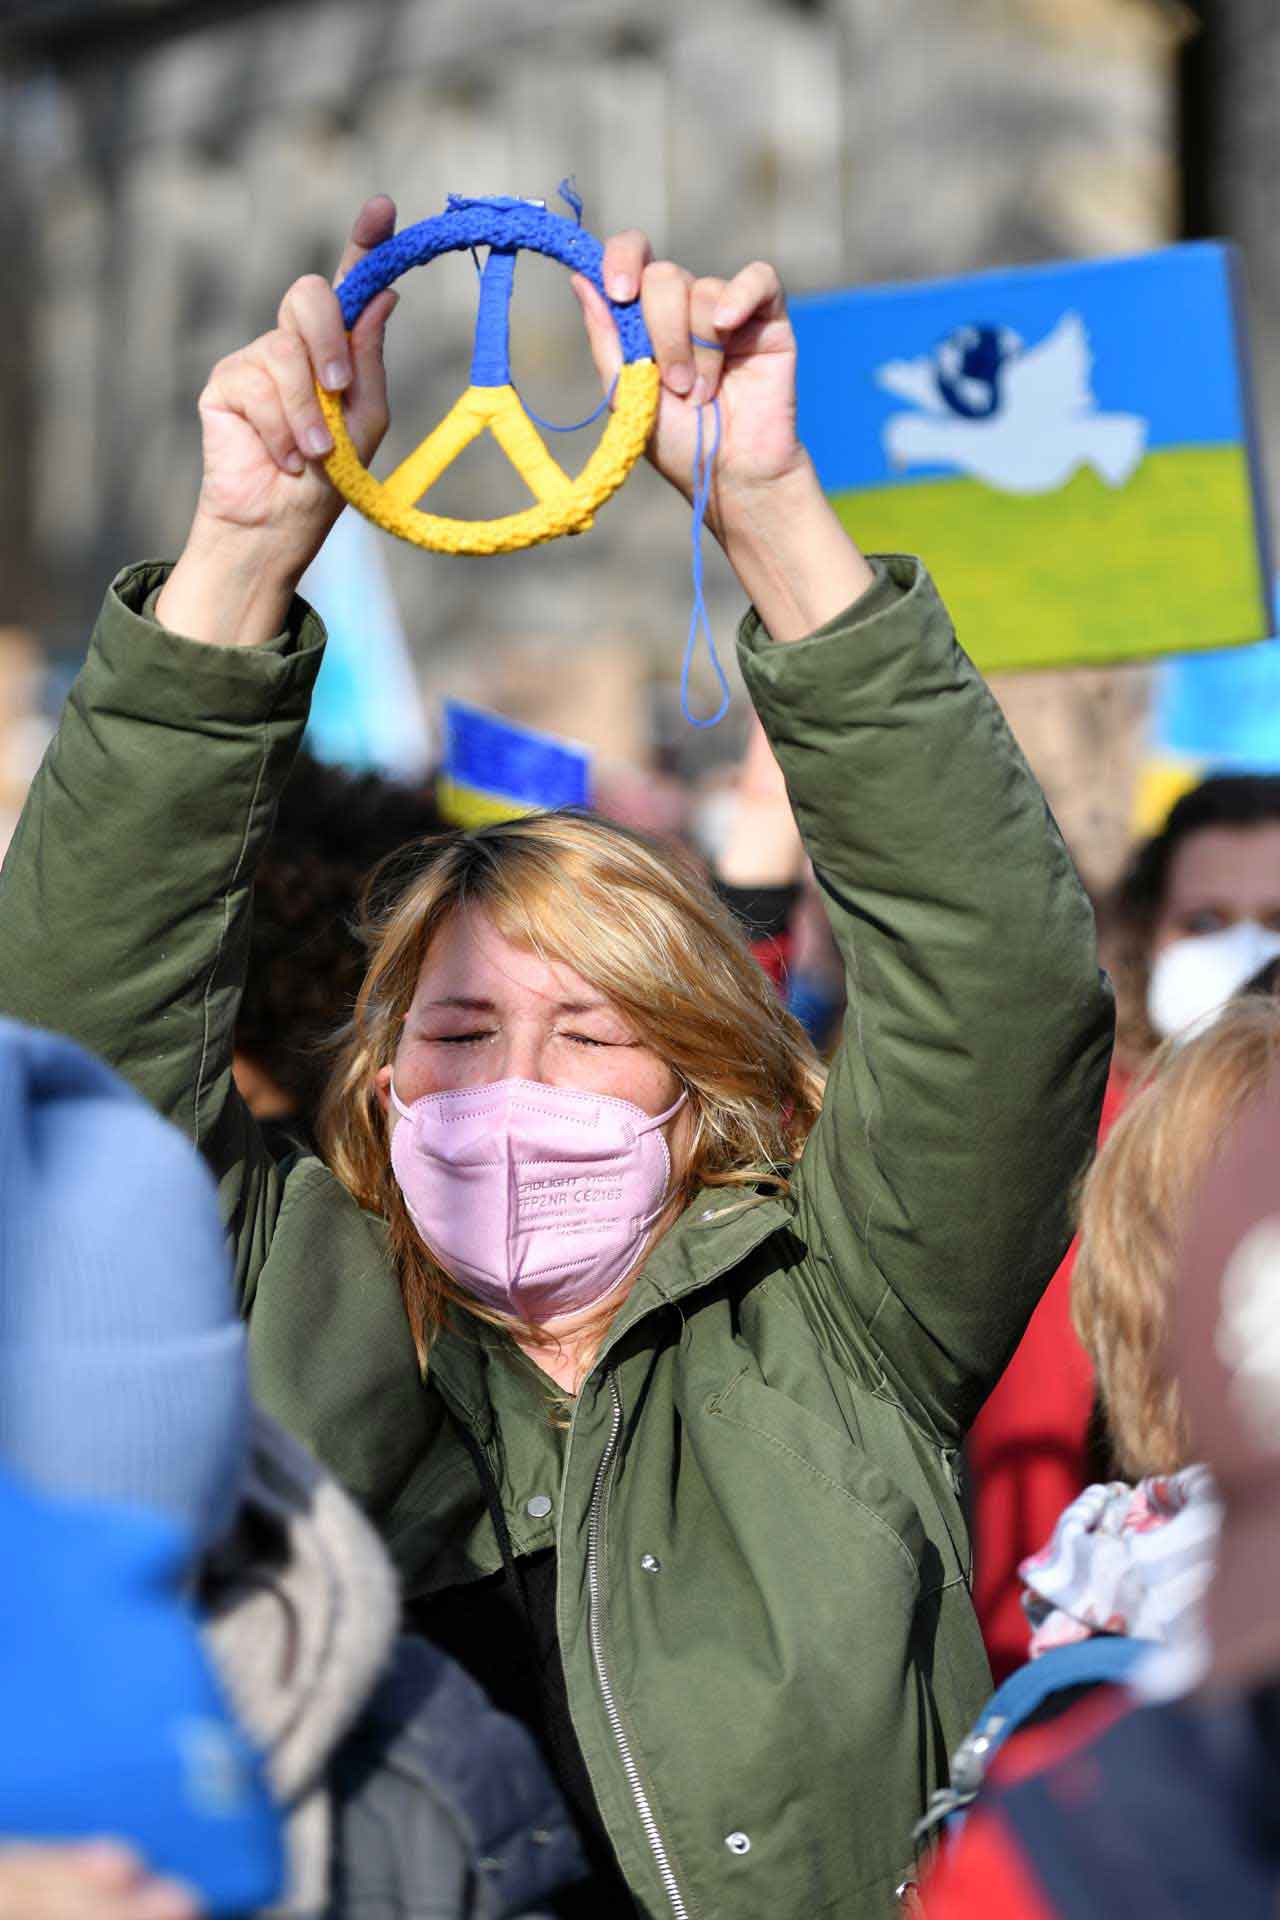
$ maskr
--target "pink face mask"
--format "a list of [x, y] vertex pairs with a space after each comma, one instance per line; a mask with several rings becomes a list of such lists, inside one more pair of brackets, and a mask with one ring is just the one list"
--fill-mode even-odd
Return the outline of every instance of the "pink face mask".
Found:
[[425, 1244], [449, 1274], [488, 1306], [537, 1324], [600, 1303], [630, 1278], [668, 1196], [671, 1174], [669, 1149], [660, 1128], [685, 1104], [686, 1092], [664, 1113], [652, 1117], [628, 1100], [509, 1078], [476, 1088], [429, 1094], [405, 1107], [391, 1086], [391, 1101], [402, 1118], [393, 1131], [390, 1161], [411, 1217]]

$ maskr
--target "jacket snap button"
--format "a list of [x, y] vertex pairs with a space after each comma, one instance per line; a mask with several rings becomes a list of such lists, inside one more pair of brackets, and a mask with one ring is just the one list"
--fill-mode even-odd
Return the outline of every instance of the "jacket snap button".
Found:
[[640, 1564], [643, 1571], [650, 1573], [658, 1573], [661, 1569], [661, 1561], [651, 1553], [646, 1553], [641, 1556]]
[[749, 1852], [752, 1844], [749, 1835], [739, 1830], [731, 1833], [725, 1838], [725, 1846], [736, 1855], [744, 1855]]
[[551, 1513], [553, 1503], [551, 1497], [545, 1494], [538, 1494], [531, 1497], [526, 1503], [526, 1512], [531, 1518], [542, 1519]]

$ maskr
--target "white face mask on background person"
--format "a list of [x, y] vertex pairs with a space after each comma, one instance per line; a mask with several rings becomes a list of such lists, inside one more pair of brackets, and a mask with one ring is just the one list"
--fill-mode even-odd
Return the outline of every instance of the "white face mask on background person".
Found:
[[1249, 919], [1215, 933], [1181, 938], [1163, 949], [1152, 964], [1146, 1005], [1152, 1025], [1162, 1038], [1185, 1037], [1214, 1016], [1255, 974], [1280, 953], [1280, 935]]

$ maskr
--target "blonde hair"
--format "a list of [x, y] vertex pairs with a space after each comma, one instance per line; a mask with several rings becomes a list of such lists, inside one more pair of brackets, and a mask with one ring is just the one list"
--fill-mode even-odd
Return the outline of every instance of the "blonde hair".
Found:
[[629, 1017], [641, 1041], [660, 1056], [688, 1092], [689, 1140], [676, 1198], [683, 1203], [699, 1185], [782, 1190], [821, 1107], [824, 1071], [801, 1026], [782, 1008], [737, 925], [684, 855], [630, 830], [585, 815], [556, 811], [418, 842], [378, 868], [366, 892], [363, 928], [370, 961], [319, 1114], [320, 1143], [331, 1168], [363, 1207], [386, 1218], [407, 1316], [423, 1361], [451, 1302], [498, 1325], [526, 1327], [486, 1311], [450, 1280], [417, 1236], [391, 1168], [386, 1121], [374, 1083], [378, 1070], [392, 1062], [431, 941], [452, 915], [467, 906], [481, 907], [504, 937], [552, 962], [566, 963]]
[[1187, 1464], [1188, 1438], [1179, 1396], [1168, 1364], [1167, 1345], [1175, 1264], [1196, 1188], [1218, 1155], [1243, 1104], [1267, 1082], [1280, 1056], [1280, 1005], [1265, 996], [1249, 996], [1229, 1005], [1207, 1030], [1180, 1045], [1168, 1042], [1155, 1054], [1135, 1096], [1103, 1145], [1082, 1189], [1079, 1224], [1079, 1247], [1072, 1279], [1072, 1316], [1077, 1332], [1094, 1362], [1116, 1464], [1129, 1477], [1171, 1472]]

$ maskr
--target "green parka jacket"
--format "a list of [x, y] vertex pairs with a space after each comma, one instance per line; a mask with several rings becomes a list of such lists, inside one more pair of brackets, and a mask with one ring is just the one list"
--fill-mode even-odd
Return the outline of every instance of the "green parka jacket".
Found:
[[702, 1192], [654, 1250], [619, 1313], [564, 1432], [528, 1368], [510, 1365], [501, 1338], [461, 1326], [442, 1335], [421, 1378], [379, 1221], [363, 1212], [318, 1159], [273, 1164], [232, 1086], [231, 1053], [256, 858], [303, 725], [324, 635], [300, 601], [284, 634], [262, 649], [218, 649], [166, 633], [145, 614], [164, 569], [142, 566], [118, 577], [13, 843], [0, 888], [0, 1005], [13, 1016], [68, 1032], [110, 1060], [201, 1145], [219, 1176], [262, 1404], [313, 1446], [379, 1524], [414, 1595], [475, 1578], [502, 1564], [477, 1473], [453, 1422], [464, 1422], [489, 1457], [516, 1553], [557, 1546], [559, 1634], [571, 1712], [603, 1817], [643, 1912], [660, 1920], [818, 1920], [891, 1914], [912, 1854], [911, 1828], [990, 1683], [970, 1599], [957, 1455], [967, 1426], [1006, 1362], [1066, 1242], [1069, 1192], [1093, 1143], [1113, 1024], [1088, 905], [1040, 792], [918, 563], [890, 558], [865, 601], [805, 641], [773, 647], [749, 614], [739, 641], [745, 677], [779, 759], [848, 964], [850, 1009], [823, 1113], [783, 1200]]

